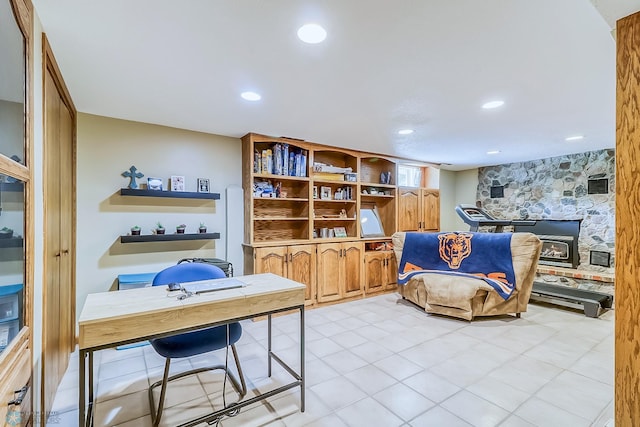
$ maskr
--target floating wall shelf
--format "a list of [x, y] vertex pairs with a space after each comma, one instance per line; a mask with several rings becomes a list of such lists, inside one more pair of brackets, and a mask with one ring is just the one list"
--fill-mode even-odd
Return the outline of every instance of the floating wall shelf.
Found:
[[0, 248], [10, 248], [23, 247], [23, 238], [21, 237], [11, 237], [13, 238], [0, 239]]
[[24, 190], [24, 186], [22, 182], [9, 183], [3, 182], [1, 183], [0, 184], [0, 192], [2, 191], [21, 192]]
[[176, 198], [204, 199], [219, 200], [220, 198], [220, 193], [210, 193], [188, 192], [167, 191], [149, 190], [122, 188], [120, 191], [120, 195], [125, 196], [157, 197]]
[[130, 235], [119, 236], [121, 243], [134, 243], [149, 242], [172, 241], [204, 240], [220, 239], [220, 233], [214, 233], [171, 234]]

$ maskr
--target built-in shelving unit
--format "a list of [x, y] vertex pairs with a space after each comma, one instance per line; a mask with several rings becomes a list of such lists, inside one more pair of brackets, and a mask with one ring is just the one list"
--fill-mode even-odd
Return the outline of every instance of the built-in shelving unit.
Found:
[[[395, 289], [397, 268], [391, 246], [391, 235], [398, 230], [399, 187], [397, 181], [398, 166], [402, 160], [287, 138], [272, 137], [249, 133], [242, 138], [242, 152], [245, 232], [243, 249], [245, 275], [269, 272], [304, 283], [307, 287], [306, 304], [322, 303]], [[303, 156], [303, 164], [295, 169], [295, 176], [291, 176], [291, 167], [284, 169], [286, 153]], [[366, 226], [364, 238], [361, 223], [370, 219], [381, 225], [373, 232]]]

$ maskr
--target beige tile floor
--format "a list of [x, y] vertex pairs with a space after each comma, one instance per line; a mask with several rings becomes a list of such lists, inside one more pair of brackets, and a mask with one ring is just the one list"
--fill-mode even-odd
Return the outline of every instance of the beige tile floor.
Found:
[[[299, 411], [299, 388], [244, 409], [235, 417], [222, 419], [220, 426], [501, 426], [584, 426], [609, 427], [613, 425], [613, 373], [614, 311], [609, 311], [597, 319], [585, 317], [581, 312], [549, 305], [531, 304], [520, 320], [509, 316], [480, 319], [469, 322], [427, 314], [393, 293], [306, 311], [306, 412]], [[125, 350], [106, 350], [96, 353], [97, 384], [96, 426], [144, 427], [151, 425], [147, 394], [148, 385], [161, 377], [163, 361], [149, 345]], [[219, 372], [200, 374], [171, 384], [162, 426], [172, 426], [222, 405], [222, 376]], [[266, 325], [264, 321], [243, 321], [243, 335], [237, 346], [251, 395], [291, 380], [279, 367], [269, 379], [266, 374]], [[78, 366], [76, 352], [57, 392], [50, 425], [72, 426], [77, 424]], [[299, 314], [274, 317], [274, 349], [288, 362], [298, 369]], [[224, 361], [224, 350], [173, 363], [176, 370]], [[234, 396], [228, 385], [226, 397], [231, 401]]]

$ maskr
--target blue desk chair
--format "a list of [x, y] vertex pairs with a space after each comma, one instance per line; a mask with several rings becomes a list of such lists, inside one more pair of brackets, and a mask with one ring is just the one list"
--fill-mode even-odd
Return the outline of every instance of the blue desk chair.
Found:
[[[159, 424], [162, 414], [166, 393], [167, 384], [171, 381], [190, 375], [210, 370], [223, 369], [242, 400], [246, 392], [246, 386], [236, 350], [235, 344], [240, 338], [243, 331], [238, 321], [230, 324], [207, 328], [172, 336], [150, 340], [151, 344], [157, 353], [166, 358], [163, 379], [152, 384], [149, 389], [149, 397], [152, 420], [155, 427]], [[157, 274], [152, 282], [152, 286], [166, 285], [173, 282], [180, 283], [227, 277], [222, 269], [211, 264], [197, 263], [183, 263], [166, 268]], [[240, 379], [240, 383], [225, 365], [219, 365], [191, 370], [169, 376], [170, 365], [171, 359], [188, 357], [224, 348], [228, 346], [231, 347]], [[156, 411], [153, 395], [153, 389], [161, 385], [159, 403]]]

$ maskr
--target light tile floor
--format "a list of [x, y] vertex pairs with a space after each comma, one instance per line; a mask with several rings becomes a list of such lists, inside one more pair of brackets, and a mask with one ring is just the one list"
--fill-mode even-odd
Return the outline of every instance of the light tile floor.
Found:
[[[510, 316], [477, 319], [471, 322], [430, 315], [393, 293], [306, 311], [306, 412], [299, 412], [299, 388], [244, 409], [235, 417], [222, 419], [220, 426], [487, 426], [523, 427], [528, 426], [612, 426], [613, 410], [614, 311], [607, 312], [597, 319], [585, 317], [582, 312], [549, 305], [531, 304], [520, 320]], [[161, 377], [163, 361], [149, 345], [125, 350], [106, 350], [96, 353], [97, 398], [95, 426], [145, 427], [151, 425], [146, 388]], [[222, 374], [218, 371], [180, 380], [170, 385], [162, 426], [173, 426], [222, 405]], [[290, 381], [288, 374], [277, 366], [271, 379], [266, 376], [266, 321], [243, 321], [243, 335], [237, 346], [251, 395]], [[76, 351], [59, 388], [50, 420], [51, 425], [73, 426], [77, 424], [78, 364]], [[274, 349], [283, 359], [299, 370], [299, 314], [274, 317]], [[224, 350], [173, 363], [174, 371], [224, 361]], [[227, 398], [231, 402], [235, 396], [227, 383]]]

